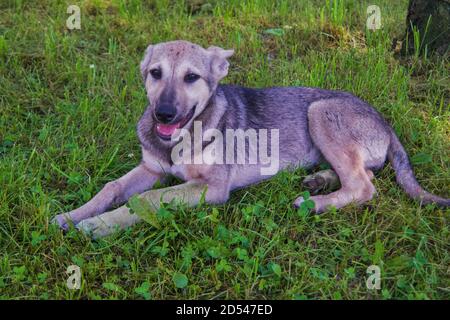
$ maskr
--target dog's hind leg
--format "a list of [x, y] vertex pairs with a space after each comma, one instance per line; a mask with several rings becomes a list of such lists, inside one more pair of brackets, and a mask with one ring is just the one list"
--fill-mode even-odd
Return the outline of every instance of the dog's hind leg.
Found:
[[[328, 100], [312, 104], [308, 113], [310, 134], [315, 145], [330, 164], [338, 176], [341, 184], [340, 189], [327, 195], [319, 195], [311, 197], [315, 204], [316, 213], [324, 212], [330, 206], [340, 208], [352, 202], [361, 203], [368, 201], [375, 195], [375, 188], [371, 181], [373, 177], [372, 171], [366, 168], [366, 162], [378, 165], [383, 164], [389, 140], [385, 133], [383, 125], [376, 117], [369, 113], [365, 116], [362, 112], [359, 105], [351, 106], [352, 101]], [[298, 207], [304, 201], [300, 196], [293, 204]]]
[[[330, 206], [340, 208], [354, 201], [358, 203], [362, 203], [371, 200], [375, 192], [375, 188], [370, 180], [371, 178], [368, 174], [363, 165], [361, 157], [356, 149], [355, 151], [350, 148], [348, 150], [334, 154], [330, 154], [333, 158], [330, 163], [336, 171], [341, 181], [341, 189], [326, 195], [317, 195], [311, 197], [315, 204], [315, 212], [320, 213], [326, 210]], [[293, 204], [298, 208], [303, 201], [303, 197], [298, 197]]]
[[[215, 187], [199, 181], [192, 180], [176, 186], [153, 190], [142, 193], [139, 197], [147, 201], [155, 212], [160, 208], [161, 201], [167, 203], [175, 200], [188, 206], [194, 206], [198, 204], [203, 196], [205, 197], [205, 202], [215, 204], [223, 203], [227, 201], [229, 196], [229, 191], [225, 190], [223, 186], [219, 187]], [[112, 233], [118, 229], [123, 229], [131, 226], [137, 223], [141, 220], [139, 216], [131, 213], [128, 207], [124, 205], [118, 208], [95, 217], [83, 220], [75, 227], [95, 239], [96, 238], [104, 237]]]

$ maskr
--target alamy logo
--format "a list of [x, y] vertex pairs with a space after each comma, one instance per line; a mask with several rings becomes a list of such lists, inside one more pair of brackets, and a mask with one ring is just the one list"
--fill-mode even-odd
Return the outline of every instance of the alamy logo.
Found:
[[366, 281], [366, 285], [369, 290], [375, 290], [373, 289], [379, 290], [381, 287], [381, 271], [379, 266], [375, 265], [372, 265], [367, 268], [366, 273], [370, 275], [367, 279]]
[[369, 15], [366, 21], [366, 25], [368, 29], [373, 31], [381, 28], [381, 11], [379, 6], [375, 5], [371, 5], [367, 7], [367, 15]]
[[270, 129], [270, 136], [268, 129], [249, 129], [245, 130], [241, 129], [225, 129], [225, 136], [220, 130], [212, 129], [203, 130], [201, 121], [194, 121], [193, 137], [188, 129], [178, 129], [172, 137], [172, 141], [178, 142], [172, 149], [171, 157], [174, 164], [178, 165], [183, 164], [205, 164], [209, 165], [218, 164], [242, 164], [259, 165], [261, 175], [273, 175], [277, 173], [279, 168], [279, 129]]
[[72, 15], [67, 18], [66, 23], [67, 28], [70, 30], [78, 29], [79, 30], [81, 29], [81, 25], [80, 8], [76, 5], [69, 5], [67, 9], [67, 13]]
[[75, 265], [70, 265], [66, 270], [66, 274], [69, 275], [69, 276], [66, 282], [67, 288], [70, 289], [76, 290], [81, 288], [81, 270], [79, 266]]

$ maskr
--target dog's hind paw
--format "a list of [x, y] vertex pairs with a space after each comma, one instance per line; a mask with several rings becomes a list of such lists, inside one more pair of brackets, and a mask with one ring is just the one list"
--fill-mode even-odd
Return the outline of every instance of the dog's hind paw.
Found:
[[301, 204], [305, 201], [303, 197], [302, 198], [301, 196], [297, 198], [293, 203], [294, 204], [292, 204], [295, 209], [296, 209], [300, 208]]
[[315, 197], [310, 197], [309, 199], [305, 200], [304, 197], [300, 196], [293, 202], [293, 205], [294, 209], [299, 209], [306, 201], [306, 206], [310, 211], [313, 214], [318, 214], [322, 213], [322, 210], [317, 205], [317, 198]]
[[339, 178], [335, 172], [330, 169], [326, 169], [328, 170], [323, 170], [307, 176], [304, 179], [302, 183], [305, 188], [309, 190], [312, 194], [316, 194], [321, 191], [330, 191], [338, 188], [340, 183]]
[[316, 193], [325, 188], [326, 184], [326, 182], [324, 178], [320, 176], [310, 175], [306, 176], [302, 183], [304, 187], [308, 190], [313, 193]]

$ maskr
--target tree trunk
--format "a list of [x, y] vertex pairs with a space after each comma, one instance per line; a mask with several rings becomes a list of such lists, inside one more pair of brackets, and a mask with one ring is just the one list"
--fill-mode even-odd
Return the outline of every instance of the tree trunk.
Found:
[[[402, 52], [408, 54], [416, 52], [423, 53], [426, 47], [428, 52], [434, 51], [439, 53], [444, 54], [449, 52], [450, 34], [450, 0], [410, 0], [406, 22], [407, 24], [407, 34], [403, 42]], [[415, 42], [414, 31], [419, 31], [420, 46], [417, 49], [417, 38]]]

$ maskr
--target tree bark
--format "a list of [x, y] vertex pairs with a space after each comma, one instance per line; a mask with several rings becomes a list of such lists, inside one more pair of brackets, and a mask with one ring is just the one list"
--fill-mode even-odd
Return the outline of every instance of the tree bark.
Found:
[[[440, 54], [445, 54], [449, 52], [450, 34], [450, 0], [410, 0], [408, 8], [408, 12], [406, 21], [407, 28], [402, 50], [403, 53], [410, 54], [419, 51], [421, 55], [427, 47], [427, 52], [436, 52]], [[420, 39], [420, 47], [416, 49], [413, 30], [415, 29], [419, 31]]]

